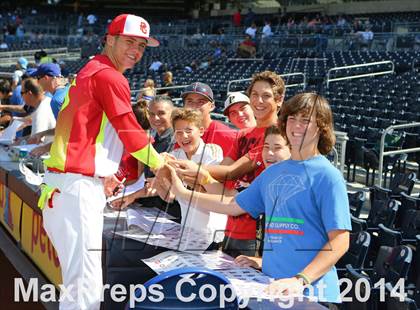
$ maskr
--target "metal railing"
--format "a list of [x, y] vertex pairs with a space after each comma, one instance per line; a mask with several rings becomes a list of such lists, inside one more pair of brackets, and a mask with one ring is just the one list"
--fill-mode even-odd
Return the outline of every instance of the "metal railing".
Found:
[[[287, 88], [299, 86], [302, 86], [302, 89], [305, 89], [307, 84], [306, 74], [302, 72], [294, 72], [296, 73], [281, 74], [280, 76], [283, 78], [287, 78], [293, 76], [303, 76], [303, 82], [301, 83], [289, 84], [285, 86]], [[230, 93], [230, 89], [232, 84], [237, 83], [245, 82], [250, 81], [253, 79], [251, 78], [245, 78], [247, 79], [242, 79], [232, 80], [228, 82], [227, 91], [228, 95]]]
[[[395, 72], [395, 65], [392, 61], [388, 60], [384, 61], [369, 63], [352, 65], [348, 66], [339, 67], [335, 67], [328, 70], [326, 80], [327, 88], [329, 87], [329, 83], [332, 82], [345, 80], [354, 79], [373, 76], [381, 75], [390, 74]], [[335, 71], [352, 69], [362, 67], [367, 67], [372, 66], [383, 65], [384, 64], [391, 64], [391, 70], [382, 71], [370, 73], [360, 74], [341, 77], [335, 78], [331, 78], [331, 72]]]
[[378, 186], [382, 186], [383, 163], [384, 159], [385, 156], [403, 154], [418, 152], [420, 152], [420, 147], [411, 148], [407, 149], [403, 149], [391, 151], [386, 151], [384, 150], [385, 144], [385, 137], [388, 133], [392, 133], [395, 129], [400, 129], [407, 128], [420, 127], [420, 122], [414, 122], [414, 123], [395, 125], [386, 128], [382, 134], [380, 143], [379, 158], [379, 163], [377, 184]]
[[348, 136], [346, 132], [336, 131], [335, 130], [336, 142], [333, 150], [334, 154], [334, 164], [337, 168], [338, 165], [339, 167], [340, 172], [344, 175], [345, 160], [346, 148], [347, 141], [349, 140]]
[[[178, 86], [161, 87], [155, 88], [155, 91], [163, 90], [178, 89], [186, 88], [186, 87], [190, 85], [176, 85]], [[135, 90], [131, 90], [131, 95], [135, 95], [140, 92], [149, 89], [147, 88], [140, 88], [142, 89]]]

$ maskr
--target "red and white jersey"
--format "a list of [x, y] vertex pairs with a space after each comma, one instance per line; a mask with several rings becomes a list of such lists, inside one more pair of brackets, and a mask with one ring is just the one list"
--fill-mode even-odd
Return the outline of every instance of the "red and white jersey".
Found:
[[61, 172], [69, 172], [92, 176], [108, 176], [114, 174], [118, 169], [123, 151], [123, 142], [128, 152], [138, 159], [156, 166], [157, 159], [155, 150], [150, 146], [149, 138], [137, 122], [132, 111], [130, 92], [127, 79], [118, 71], [106, 55], [97, 55], [80, 71], [70, 88], [58, 116], [54, 140], [50, 153], [51, 157], [45, 161], [49, 169]]

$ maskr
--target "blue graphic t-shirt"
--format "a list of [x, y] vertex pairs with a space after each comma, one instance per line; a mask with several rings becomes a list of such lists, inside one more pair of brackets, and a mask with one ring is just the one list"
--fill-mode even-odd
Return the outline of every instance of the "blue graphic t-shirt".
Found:
[[[328, 241], [328, 232], [335, 230], [351, 230], [351, 226], [348, 197], [344, 180], [340, 172], [323, 156], [319, 155], [303, 161], [287, 160], [271, 166], [255, 179], [248, 188], [237, 195], [236, 200], [240, 207], [256, 218], [261, 214], [265, 214], [266, 219], [262, 272], [276, 279], [293, 277], [304, 269], [315, 257]], [[333, 268], [317, 281], [312, 284], [314, 288], [314, 295], [324, 302], [340, 302], [337, 270]], [[317, 288], [317, 284], [322, 280], [325, 287], [321, 295]]]

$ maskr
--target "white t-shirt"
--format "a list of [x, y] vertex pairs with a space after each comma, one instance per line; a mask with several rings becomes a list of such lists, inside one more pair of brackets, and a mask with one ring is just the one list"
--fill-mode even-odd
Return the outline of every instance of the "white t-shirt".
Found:
[[52, 111], [50, 103], [51, 98], [46, 95], [39, 105], [31, 115], [32, 117], [32, 126], [31, 135], [50, 129], [55, 128], [56, 124], [56, 120]]
[[[200, 200], [195, 200], [191, 202], [191, 206], [189, 200], [178, 199], [181, 209], [181, 214], [182, 218], [181, 225], [194, 228], [194, 229], [202, 231], [204, 229], [211, 232], [215, 236], [213, 240], [220, 243], [223, 239], [227, 220], [227, 215], [212, 212], [201, 209], [195, 206]], [[200, 143], [196, 153], [192, 156], [191, 160], [197, 164], [210, 165], [215, 165], [220, 163], [223, 159], [223, 150], [218, 144], [205, 144], [200, 138]], [[172, 151], [171, 154], [178, 159], [184, 160], [188, 159], [186, 154], [181, 147]]]
[[91, 25], [95, 24], [96, 20], [97, 22], [97, 17], [93, 14], [91, 14], [87, 16], [87, 20], [89, 25]]
[[265, 38], [270, 36], [274, 34], [272, 33], [271, 29], [271, 26], [268, 24], [266, 24], [263, 28], [262, 33], [262, 37]]
[[162, 65], [163, 64], [159, 61], [155, 61], [150, 65], [149, 70], [156, 71], [160, 70], [159, 69]]
[[373, 32], [371, 31], [363, 31], [359, 32], [361, 36], [363, 41], [367, 42], [373, 40]]
[[256, 28], [248, 27], [245, 32], [247, 34], [251, 36], [251, 38], [255, 38], [256, 33], [257, 29]]

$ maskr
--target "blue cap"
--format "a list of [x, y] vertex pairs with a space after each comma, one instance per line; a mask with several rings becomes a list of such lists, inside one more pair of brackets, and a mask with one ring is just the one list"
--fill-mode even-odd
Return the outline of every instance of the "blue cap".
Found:
[[32, 77], [34, 76], [33, 74], [38, 70], [35, 68], [27, 68], [26, 71], [27, 75], [28, 75]]
[[17, 62], [18, 62], [20, 66], [24, 69], [26, 69], [28, 64], [28, 62], [26, 58], [22, 57], [20, 57]]
[[46, 75], [54, 77], [58, 77], [61, 76], [61, 71], [60, 66], [54, 63], [44, 63], [46, 64], [41, 64], [34, 73], [31, 74], [32, 77], [41, 77]]

